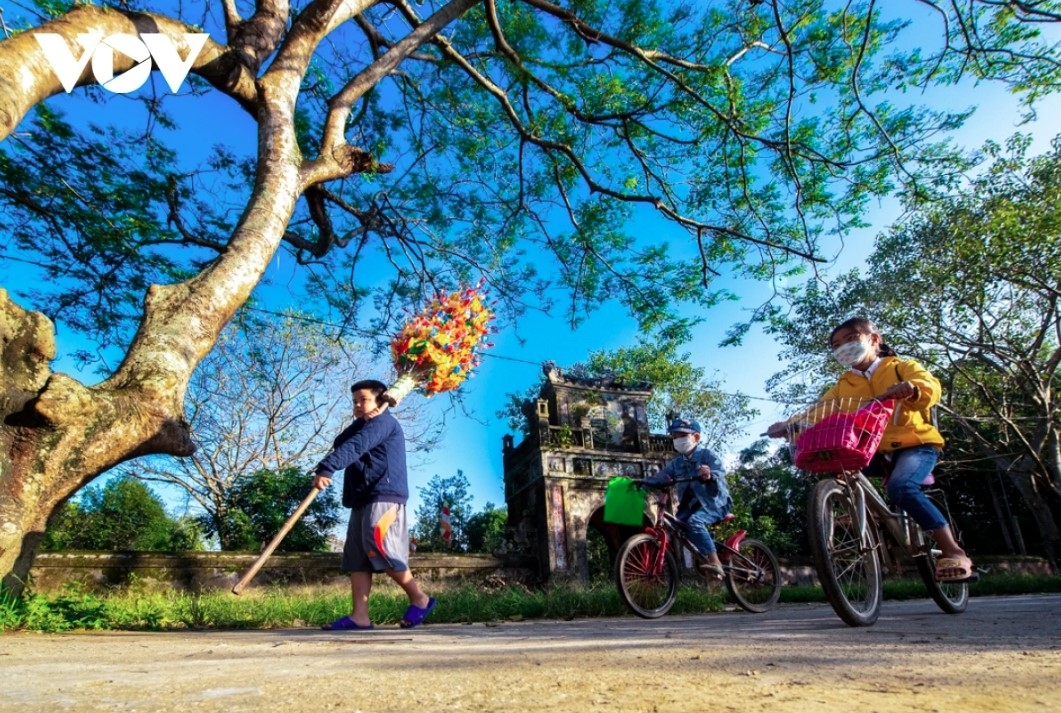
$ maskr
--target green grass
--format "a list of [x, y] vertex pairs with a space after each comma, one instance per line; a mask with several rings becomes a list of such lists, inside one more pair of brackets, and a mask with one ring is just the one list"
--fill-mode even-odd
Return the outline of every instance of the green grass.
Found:
[[[170, 589], [154, 589], [135, 584], [100, 595], [71, 586], [56, 594], [29, 593], [20, 600], [0, 591], [0, 632], [20, 629], [47, 632], [78, 630], [256, 629], [315, 627], [349, 613], [349, 590], [344, 586], [318, 587], [285, 587], [253, 589], [238, 597], [227, 592], [191, 593]], [[534, 619], [573, 619], [630, 615], [613, 585], [603, 584], [587, 588], [571, 586], [531, 589], [520, 586], [488, 589], [466, 586], [432, 589], [440, 601], [430, 620], [439, 623], [501, 622]], [[972, 586], [972, 596], [1061, 592], [1061, 576], [1040, 577], [991, 574]], [[692, 614], [720, 611], [727, 606], [727, 595], [723, 588], [682, 587], [671, 614]], [[375, 623], [394, 626], [401, 618], [408, 602], [401, 590], [380, 581], [373, 590], [369, 605]], [[926, 597], [924, 585], [916, 580], [886, 581], [885, 598], [894, 600]], [[782, 603], [824, 602], [821, 588], [808, 586], [782, 588]]]

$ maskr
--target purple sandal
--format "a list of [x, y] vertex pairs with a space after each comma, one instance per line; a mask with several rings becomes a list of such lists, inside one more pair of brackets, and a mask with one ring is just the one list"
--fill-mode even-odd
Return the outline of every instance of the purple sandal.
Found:
[[329, 624], [322, 625], [320, 629], [327, 631], [354, 630], [370, 630], [374, 629], [374, 625], [363, 626], [359, 625], [348, 616], [344, 616], [339, 619]]
[[422, 608], [411, 604], [406, 611], [400, 623], [400, 628], [405, 629], [414, 628], [422, 623], [435, 607], [437, 603], [436, 599], [431, 597], [426, 607]]

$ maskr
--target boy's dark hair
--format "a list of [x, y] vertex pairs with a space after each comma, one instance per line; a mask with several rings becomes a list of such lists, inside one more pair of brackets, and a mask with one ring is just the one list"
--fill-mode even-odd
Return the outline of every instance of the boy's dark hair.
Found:
[[[829, 341], [831, 342], [833, 336], [842, 329], [853, 329], [856, 333], [866, 335], [879, 334], [877, 327], [868, 319], [864, 317], [854, 317], [845, 321], [836, 327], [830, 332]], [[879, 347], [879, 356], [898, 356], [895, 350], [889, 345], [881, 341]]]
[[382, 403], [381, 398], [382, 394], [387, 390], [388, 386], [379, 380], [369, 379], [356, 381], [351, 387], [351, 392], [355, 392], [361, 390], [368, 390], [375, 394], [377, 398], [377, 403]]

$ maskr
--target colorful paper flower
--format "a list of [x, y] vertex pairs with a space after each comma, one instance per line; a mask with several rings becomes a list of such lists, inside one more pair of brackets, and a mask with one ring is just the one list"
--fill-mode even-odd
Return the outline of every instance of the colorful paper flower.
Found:
[[476, 286], [457, 290], [447, 295], [437, 296], [429, 301], [422, 311], [408, 321], [391, 341], [391, 353], [398, 378], [385, 395], [394, 406], [416, 387], [428, 396], [452, 390], [460, 386], [479, 365], [482, 349], [494, 346], [489, 341], [489, 335], [496, 331], [491, 325], [495, 316], [484, 300], [482, 279]]

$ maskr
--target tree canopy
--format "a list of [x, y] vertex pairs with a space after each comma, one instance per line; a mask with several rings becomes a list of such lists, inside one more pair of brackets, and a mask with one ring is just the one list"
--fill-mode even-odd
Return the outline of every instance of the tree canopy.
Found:
[[[858, 227], [866, 200], [898, 190], [919, 193], [931, 189], [942, 161], [960, 157], [937, 136], [960, 125], [969, 110], [939, 111], [896, 100], [897, 91], [988, 79], [1004, 81], [1029, 102], [1057, 87], [1057, 48], [1041, 37], [1042, 27], [1058, 18], [1053, 4], [911, 2], [855, 5], [811, 0], [784, 2], [544, 2], [540, 0], [427, 2], [257, 2], [244, 17], [234, 3], [204, 10], [145, 0], [115, 7], [42, 3], [28, 30], [7, 40], [0, 59], [6, 69], [46, 60], [34, 36], [42, 32], [140, 33], [146, 21], [170, 37], [205, 29], [210, 37], [194, 62], [182, 96], [169, 95], [160, 84], [139, 100], [143, 124], [119, 122], [93, 107], [88, 122], [40, 100], [63, 89], [43, 70], [31, 88], [6, 84], [5, 136], [18, 126], [0, 154], [10, 241], [50, 280], [20, 291], [36, 308], [105, 342], [125, 333], [139, 321], [141, 297], [150, 284], [184, 280], [224, 253], [252, 201], [265, 159], [302, 168], [279, 244], [314, 272], [314, 286], [341, 285], [324, 299], [352, 316], [373, 290], [383, 304], [396, 304], [472, 273], [486, 273], [511, 308], [546, 304], [530, 299], [555, 283], [569, 290], [563, 309], [576, 322], [603, 299], [620, 298], [646, 326], [667, 323], [673, 303], [711, 304], [730, 294], [713, 279], [731, 271], [763, 278], [801, 267], [789, 258], [823, 259], [818, 239]], [[181, 119], [192, 101], [260, 129], [258, 148], [217, 144], [196, 164], [182, 158]], [[670, 246], [630, 233], [631, 220], [649, 212], [676, 225]], [[120, 99], [96, 84], [86, 67], [78, 91], [105, 107]], [[358, 267], [381, 271], [380, 280], [364, 280]], [[384, 309], [379, 327], [398, 318]], [[274, 106], [269, 84], [285, 99]], [[115, 73], [129, 63], [117, 53]]]
[[485, 553], [499, 553], [503, 551], [506, 545], [505, 538], [505, 529], [507, 521], [507, 508], [499, 507], [488, 501], [481, 511], [471, 515], [467, 521], [466, 527], [468, 548], [468, 552]]
[[[194, 448], [182, 411], [190, 375], [282, 249], [307, 269], [307, 300], [333, 310], [346, 323], [390, 334], [404, 302], [483, 273], [510, 314], [556, 301], [574, 322], [606, 300], [621, 300], [644, 328], [685, 329], [674, 304], [710, 305], [728, 296], [719, 274], [771, 279], [823, 258], [820, 238], [857, 228], [868, 200], [895, 191], [919, 195], [951, 180], [961, 156], [944, 138], [968, 113], [932, 110], [892, 96], [962, 81], [1000, 81], [1030, 101], [1057, 88], [1057, 46], [1042, 33], [1059, 19], [1058, 3], [824, 1], [454, 0], [413, 4], [400, 0], [263, 0], [205, 5], [146, 0], [70, 5], [43, 0], [0, 45], [0, 232], [31, 283], [0, 292], [3, 331], [3, 487], [20, 495], [0, 505], [0, 572], [11, 587], [29, 564], [49, 514], [77, 489], [114, 464], [154, 452], [188, 456]], [[76, 37], [130, 36], [118, 43], [135, 54], [146, 34], [160, 34], [191, 71], [183, 91], [157, 84], [130, 95], [112, 93]], [[104, 381], [90, 387], [49, 370], [55, 350], [53, 327], [43, 315], [82, 332], [94, 345], [123, 351], [103, 365]], [[65, 38], [71, 61], [85, 60], [76, 91], [93, 109], [93, 120], [71, 119], [54, 98], [65, 90], [46, 49], [55, 33]], [[250, 147], [220, 146], [198, 161], [183, 156], [233, 120], [234, 111], [258, 140]], [[139, 60], [106, 47], [119, 84]], [[668, 230], [636, 231], [634, 219], [647, 218]], [[934, 40], [922, 48], [909, 32], [930, 29]], [[202, 29], [209, 36], [197, 54], [187, 40]]]

